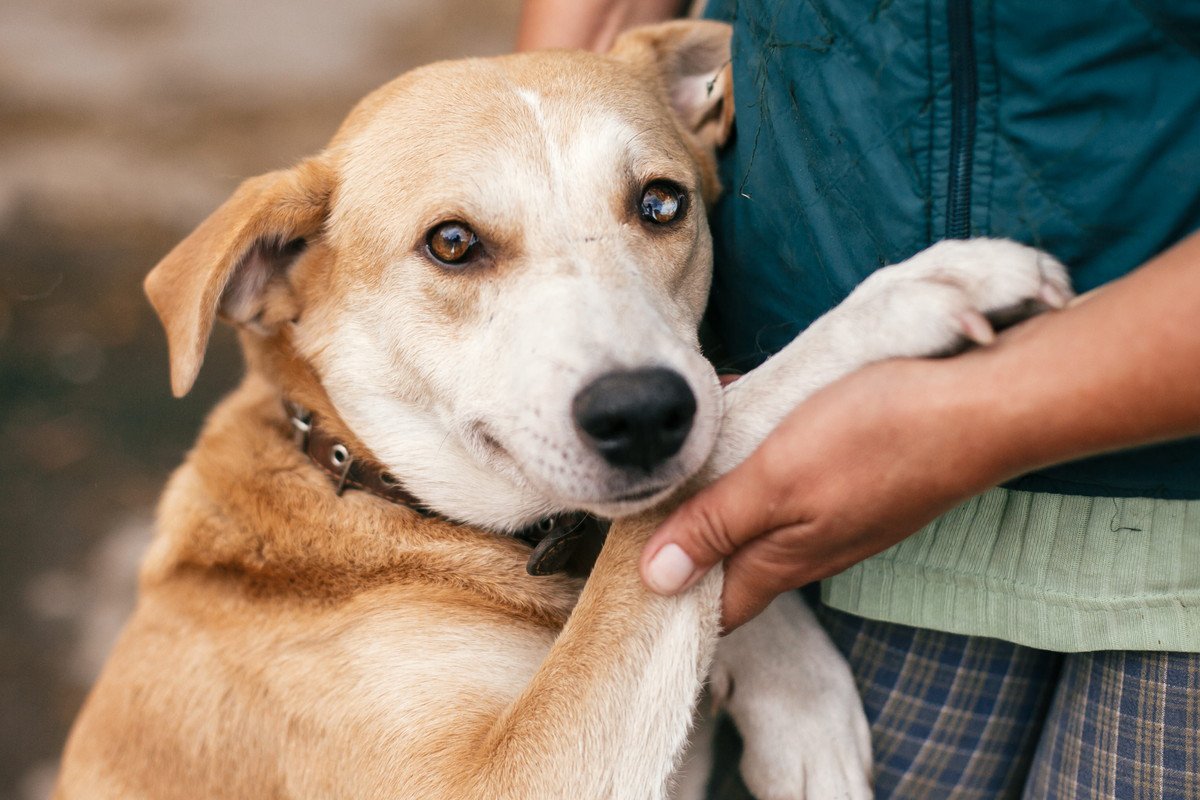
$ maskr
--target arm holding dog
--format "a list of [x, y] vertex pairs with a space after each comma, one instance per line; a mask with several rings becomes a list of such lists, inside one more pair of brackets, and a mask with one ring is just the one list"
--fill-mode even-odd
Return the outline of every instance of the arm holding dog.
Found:
[[606, 52], [619, 33], [633, 26], [663, 21], [676, 17], [685, 9], [688, 0], [525, 0], [522, 6], [521, 18], [516, 47], [520, 51], [550, 48], [586, 49], [596, 52]]
[[[726, 556], [725, 621], [734, 626], [756, 614], [776, 593], [831, 575], [897, 542], [963, 500], [998, 483], [1038, 467], [1099, 452], [1200, 433], [1200, 383], [1196, 379], [1200, 342], [1195, 322], [1200, 313], [1200, 235], [1193, 235], [1142, 268], [1062, 313], [1035, 319], [1004, 334], [998, 344], [953, 359], [881, 364], [839, 382], [796, 409], [748, 461], [676, 512], [650, 542], [649, 554], [672, 542], [702, 569]], [[879, 502], [860, 502], [868, 494]]]

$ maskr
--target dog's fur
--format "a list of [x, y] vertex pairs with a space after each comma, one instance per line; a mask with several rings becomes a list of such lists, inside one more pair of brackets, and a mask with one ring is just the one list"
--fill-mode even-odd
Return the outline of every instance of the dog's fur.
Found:
[[[705, 209], [719, 193], [713, 152], [730, 132], [729, 30], [714, 23], [679, 22], [628, 33], [608, 56], [550, 53], [438, 64], [405, 75], [361, 101], [324, 152], [294, 168], [248, 181], [150, 274], [146, 289], [168, 332], [173, 390], [184, 394], [195, 379], [215, 315], [239, 325], [248, 367], [245, 383], [218, 407], [161, 500], [157, 537], [143, 564], [139, 604], [70, 736], [58, 789], [62, 798], [655, 798], [668, 791], [717, 642], [720, 568], [678, 598], [646, 593], [636, 569], [642, 545], [672, 497], [735, 466], [806, 394], [873, 360], [944, 352], [963, 341], [964, 321], [1035, 298], [1047, 282], [1067, 291], [1059, 265], [1029, 249], [1005, 242], [947, 243], [875, 275], [781, 354], [724, 392], [698, 350], [695, 331], [707, 297], [711, 259]], [[869, 797], [866, 728], [847, 668], [798, 600], [785, 598], [728, 639], [716, 655], [717, 688], [737, 685], [729, 705], [747, 740], [746, 777], [761, 797]], [[683, 375], [697, 399], [696, 423], [680, 452], [650, 473], [612, 468], [585, 446], [570, 422], [571, 398], [598, 374], [643, 366], [666, 366]], [[280, 401], [284, 395], [310, 408], [356, 454], [370, 453], [451, 524], [352, 490], [339, 498], [327, 477], [296, 448]], [[503, 535], [548, 514], [578, 508], [618, 517], [589, 580], [524, 575], [527, 547]], [[435, 265], [423, 251], [426, 230], [447, 219], [467, 220], [486, 244], [486, 259], [459, 271]], [[642, 185], [666, 177], [687, 189], [693, 206], [677, 224], [653, 229], [636, 216]]]

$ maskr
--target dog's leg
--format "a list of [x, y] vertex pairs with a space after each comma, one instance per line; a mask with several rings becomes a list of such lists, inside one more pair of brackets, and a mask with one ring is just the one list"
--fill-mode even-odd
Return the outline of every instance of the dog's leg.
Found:
[[797, 592], [780, 595], [757, 617], [726, 636], [718, 645], [710, 678], [713, 696], [731, 715], [744, 743], [740, 769], [744, 781], [758, 800], [841, 799], [865, 800], [871, 797], [870, 781], [871, 757], [869, 729], [854, 680], [844, 660]]
[[[1063, 267], [1043, 253], [1006, 241], [943, 242], [902, 263], [877, 272], [779, 354], [728, 389], [725, 426], [710, 465], [709, 480], [739, 464], [792, 408], [817, 389], [867, 364], [892, 357], [930, 355], [959, 348], [982, 316], [1029, 313], [1040, 298], [1056, 304], [1071, 294]], [[742, 776], [760, 800], [791, 798], [869, 798], [870, 735], [849, 669], [800, 597], [790, 594], [777, 598], [762, 615], [726, 637], [717, 649], [712, 679], [715, 694], [730, 693], [727, 706], [745, 741]]]
[[451, 793], [454, 798], [510, 798], [514, 800], [638, 799], [662, 798], [687, 739], [695, 702], [708, 669], [718, 632], [721, 571], [717, 568], [688, 592], [670, 599], [652, 595], [643, 588], [637, 567], [641, 549], [662, 515], [657, 513], [615, 523], [574, 611], [529, 686], [494, 725], [479, 751], [474, 771]]
[[897, 357], [921, 357], [955, 352], [971, 340], [987, 339], [991, 331], [986, 319], [1014, 321], [1049, 305], [1062, 305], [1072, 294], [1065, 267], [1044, 252], [1004, 239], [945, 240], [900, 263], [874, 272], [840, 304], [820, 318], [778, 354], [725, 389], [726, 408], [720, 437], [706, 469], [705, 484], [731, 469], [746, 458], [792, 409], [815, 391], [871, 363]]
[[715, 698], [708, 691], [700, 696], [691, 734], [687, 746], [680, 759], [679, 766], [674, 775], [668, 796], [672, 800], [703, 800], [706, 796], [714, 761], [714, 738], [717, 732], [718, 712]]

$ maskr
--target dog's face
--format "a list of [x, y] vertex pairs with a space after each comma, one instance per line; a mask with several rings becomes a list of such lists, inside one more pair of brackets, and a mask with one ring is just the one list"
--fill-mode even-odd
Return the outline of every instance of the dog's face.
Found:
[[363, 100], [325, 151], [296, 169], [251, 181], [153, 272], [146, 286], [169, 331], [176, 392], [185, 391], [196, 373], [207, 332], [204, 303], [267, 340], [285, 343], [311, 367], [342, 420], [413, 494], [449, 517], [497, 528], [516, 528], [555, 510], [585, 509], [607, 515], [628, 514], [660, 499], [700, 468], [712, 448], [720, 415], [720, 391], [711, 368], [697, 351], [696, 330], [707, 296], [712, 263], [705, 206], [716, 194], [711, 151], [728, 133], [728, 29], [709, 23], [677, 23], [629, 35], [609, 57], [556, 53], [437, 64], [409, 73]]

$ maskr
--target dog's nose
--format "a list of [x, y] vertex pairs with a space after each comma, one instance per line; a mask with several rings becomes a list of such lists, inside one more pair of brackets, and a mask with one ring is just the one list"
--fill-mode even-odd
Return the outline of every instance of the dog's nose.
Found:
[[637, 467], [648, 471], [678, 452], [691, 429], [696, 409], [695, 397], [683, 377], [674, 371], [663, 368], [642, 369], [607, 373], [586, 386], [575, 396], [572, 408], [574, 419], [583, 439], [614, 467]]

